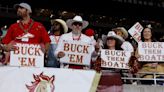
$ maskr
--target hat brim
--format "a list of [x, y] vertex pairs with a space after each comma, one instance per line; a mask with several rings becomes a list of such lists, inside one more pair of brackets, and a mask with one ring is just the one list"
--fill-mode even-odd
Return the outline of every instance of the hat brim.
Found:
[[82, 24], [82, 29], [86, 28], [88, 25], [89, 24], [88, 21], [83, 20], [85, 21], [76, 21], [72, 19], [68, 19], [66, 22], [67, 26], [71, 29], [72, 29], [72, 23], [77, 22], [83, 23]]
[[28, 10], [31, 14], [32, 12], [32, 10], [30, 9], [25, 8], [26, 7], [19, 5], [21, 4], [15, 4], [14, 6], [14, 10], [15, 8], [16, 10], [20, 7], [22, 7]]
[[115, 32], [119, 30], [124, 34], [124, 38], [123, 36], [124, 39], [128, 38], [128, 33], [126, 29], [121, 27], [116, 28], [112, 29], [112, 31], [116, 31]]
[[52, 26], [54, 22], [57, 22], [61, 24], [64, 30], [64, 33], [67, 33], [68, 32], [68, 28], [65, 21], [60, 19], [53, 19], [52, 21], [51, 19], [51, 24]]
[[14, 7], [14, 9], [19, 9], [17, 8], [21, 6], [19, 4], [15, 4]]
[[107, 39], [110, 38], [112, 38], [118, 41], [119, 44], [121, 44], [125, 41], [122, 37], [115, 35], [113, 36], [108, 36]]

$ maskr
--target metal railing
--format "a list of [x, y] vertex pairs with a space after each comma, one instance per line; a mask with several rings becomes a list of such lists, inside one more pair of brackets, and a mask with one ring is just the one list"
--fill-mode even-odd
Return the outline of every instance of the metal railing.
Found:
[[[137, 82], [137, 84], [141, 85], [139, 84], [143, 85], [139, 82], [143, 80], [150, 81], [148, 80], [152, 81], [150, 80], [154, 81], [154, 84], [153, 85], [160, 85], [156, 82], [161, 81], [163, 81], [163, 84], [161, 85], [164, 85], [164, 78], [158, 78], [158, 76], [160, 76], [164, 77], [164, 73], [150, 72], [138, 72], [138, 73], [134, 75], [137, 77], [122, 77], [122, 80], [126, 80], [135, 81]], [[141, 75], [151, 75], [154, 77], [152, 78], [141, 78]], [[151, 85], [153, 84], [149, 84]], [[125, 84], [126, 84], [126, 83], [125, 82]]]

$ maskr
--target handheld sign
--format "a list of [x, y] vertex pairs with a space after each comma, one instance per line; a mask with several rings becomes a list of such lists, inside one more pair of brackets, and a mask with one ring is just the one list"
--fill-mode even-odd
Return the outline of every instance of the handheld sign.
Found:
[[132, 26], [128, 31], [130, 35], [134, 38], [136, 42], [141, 42], [141, 33], [143, 29], [142, 25], [138, 22]]
[[164, 63], [164, 49], [163, 51], [164, 47], [164, 42], [139, 42], [138, 47], [138, 51], [140, 58], [139, 56], [139, 61], [149, 62], [152, 61], [161, 61], [162, 62], [163, 61]]
[[93, 48], [92, 49], [93, 45], [80, 41], [63, 41], [62, 50], [65, 54], [65, 56], [59, 60], [61, 61], [59, 62], [72, 64], [83, 65], [90, 65], [91, 55]]
[[126, 51], [116, 50], [112, 50], [102, 49], [101, 52], [101, 56], [102, 62], [101, 63], [101, 67], [108, 68], [114, 68], [125, 69], [129, 69], [128, 63], [129, 61], [130, 55], [131, 57], [131, 52], [126, 52], [128, 51], [124, 52]]
[[8, 65], [15, 66], [25, 66], [40, 67], [44, 67], [44, 55], [42, 51], [41, 52], [41, 48], [40, 45], [36, 44], [28, 44], [20, 43], [16, 43], [17, 50], [16, 48], [14, 51], [10, 51], [10, 64]]

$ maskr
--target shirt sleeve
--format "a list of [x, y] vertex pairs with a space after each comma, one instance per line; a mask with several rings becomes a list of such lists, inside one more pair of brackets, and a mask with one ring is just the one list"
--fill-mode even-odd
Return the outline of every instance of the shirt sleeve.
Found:
[[42, 30], [41, 34], [42, 38], [41, 36], [42, 39], [42, 42], [45, 43], [50, 43], [51, 41], [49, 37], [48, 33], [43, 25], [41, 23], [40, 28], [41, 26], [41, 32]]
[[2, 40], [3, 45], [4, 44], [8, 44], [13, 40], [15, 39], [12, 39], [13, 27], [14, 26], [10, 26], [8, 30], [7, 31], [6, 35], [5, 36]]

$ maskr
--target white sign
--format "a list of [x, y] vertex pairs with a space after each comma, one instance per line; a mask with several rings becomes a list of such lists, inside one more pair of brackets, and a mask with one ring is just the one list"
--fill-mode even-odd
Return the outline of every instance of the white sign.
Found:
[[[66, 69], [45, 68], [24, 67], [0, 67], [0, 88], [1, 92], [96, 92], [92, 90], [91, 91], [91, 87], [95, 87], [95, 83], [94, 80], [96, 73], [95, 71], [78, 70]], [[94, 85], [92, 85], [93, 83]]]
[[164, 61], [164, 42], [139, 42], [138, 46], [139, 60], [140, 61], [146, 61], [144, 62], [149, 61]]
[[141, 33], [143, 29], [142, 25], [138, 22], [132, 26], [128, 31], [130, 35], [134, 38], [136, 42], [141, 42]]
[[10, 51], [10, 64], [8, 65], [15, 66], [25, 66], [40, 67], [44, 67], [44, 55], [42, 51], [41, 52], [41, 48], [40, 45], [36, 44], [30, 44], [18, 43], [15, 45], [17, 49], [13, 50], [15, 51]]
[[112, 50], [102, 49], [101, 52], [101, 58], [102, 60], [101, 67], [110, 68], [116, 68], [125, 69], [129, 69], [128, 63], [129, 61], [130, 56], [131, 58], [131, 52], [124, 51], [118, 50]]
[[92, 50], [93, 48], [92, 49], [93, 46], [87, 43], [85, 43], [81, 41], [64, 41], [62, 47], [63, 45], [62, 50], [63, 52], [64, 50], [65, 56], [59, 60], [61, 61], [59, 62], [66, 63], [74, 64], [83, 65], [90, 65], [91, 57]]

